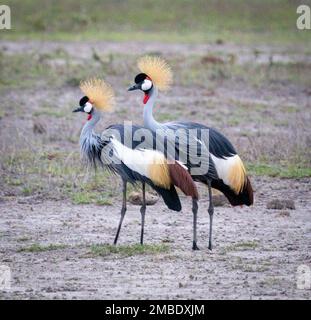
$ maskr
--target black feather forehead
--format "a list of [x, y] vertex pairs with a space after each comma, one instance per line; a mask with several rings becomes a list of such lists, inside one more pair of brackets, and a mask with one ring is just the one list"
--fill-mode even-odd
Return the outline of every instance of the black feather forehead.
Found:
[[81, 98], [79, 104], [80, 106], [84, 106], [89, 100], [90, 99], [86, 96], [85, 96]]
[[135, 78], [135, 80], [134, 80], [136, 84], [140, 83], [148, 77], [148, 75], [144, 73], [142, 73], [138, 74]]

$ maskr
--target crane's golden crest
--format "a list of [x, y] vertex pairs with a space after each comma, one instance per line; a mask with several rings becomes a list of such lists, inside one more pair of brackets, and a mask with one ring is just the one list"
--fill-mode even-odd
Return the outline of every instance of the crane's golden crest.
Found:
[[81, 91], [88, 97], [90, 101], [95, 107], [101, 111], [111, 111], [115, 103], [115, 99], [113, 90], [110, 85], [105, 82], [103, 79], [92, 78], [87, 80], [81, 81], [80, 86]]
[[164, 91], [169, 89], [172, 83], [173, 77], [171, 69], [165, 60], [160, 57], [154, 56], [144, 56], [138, 60], [138, 68], [149, 77], [150, 77], [153, 82], [158, 89]]

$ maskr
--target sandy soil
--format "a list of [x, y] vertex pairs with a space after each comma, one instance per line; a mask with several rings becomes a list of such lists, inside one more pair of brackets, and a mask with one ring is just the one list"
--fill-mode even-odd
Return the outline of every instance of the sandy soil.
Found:
[[[311, 216], [310, 185], [307, 180], [296, 181], [263, 178], [255, 180], [256, 192], [256, 205], [251, 208], [216, 207], [214, 222], [214, 249], [211, 253], [207, 248], [208, 226], [207, 202], [205, 198], [200, 201], [199, 222], [199, 241], [200, 251], [195, 252], [191, 251], [191, 215], [189, 199], [183, 199], [183, 212], [173, 214], [160, 203], [147, 209], [145, 242], [154, 244], [164, 242], [169, 244], [169, 251], [165, 253], [136, 255], [128, 257], [112, 254], [105, 257], [95, 257], [90, 254], [90, 244], [112, 243], [119, 216], [119, 208], [117, 204], [111, 207], [103, 207], [91, 205], [76, 206], [66, 202], [53, 202], [30, 198], [17, 201], [5, 201], [0, 204], [0, 228], [1, 240], [0, 257], [2, 264], [8, 265], [12, 272], [12, 289], [1, 293], [1, 298], [46, 299], [72, 299], [83, 298], [116, 299], [120, 298], [159, 299], [171, 298], [188, 299], [311, 299], [311, 290], [298, 290], [296, 284], [296, 275], [297, 267], [302, 264], [311, 264]], [[139, 241], [140, 223], [140, 214], [137, 206], [130, 205], [126, 217], [119, 244], [132, 244]], [[295, 199], [296, 210], [284, 211], [266, 209], [266, 202], [272, 198]], [[24, 247], [28, 247], [31, 243], [50, 244], [65, 244], [67, 248], [50, 251], [29, 253], [19, 251]]]

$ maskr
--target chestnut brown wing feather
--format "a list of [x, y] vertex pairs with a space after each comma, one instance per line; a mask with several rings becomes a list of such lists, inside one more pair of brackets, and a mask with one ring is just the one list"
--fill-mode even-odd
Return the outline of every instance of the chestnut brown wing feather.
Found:
[[190, 196], [193, 198], [198, 199], [199, 197], [197, 187], [188, 171], [184, 168], [177, 162], [172, 164], [168, 164], [170, 177], [173, 184], [182, 190], [185, 195]]

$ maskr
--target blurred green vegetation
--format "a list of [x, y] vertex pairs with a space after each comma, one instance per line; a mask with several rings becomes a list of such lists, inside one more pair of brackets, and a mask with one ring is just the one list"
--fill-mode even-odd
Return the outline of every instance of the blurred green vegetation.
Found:
[[58, 244], [42, 245], [38, 244], [35, 243], [28, 247], [24, 247], [20, 249], [19, 248], [19, 252], [25, 252], [36, 253], [48, 251], [65, 249], [66, 247], [66, 245]]
[[82, 168], [78, 151], [73, 153], [59, 152], [46, 152], [36, 153], [25, 150], [18, 150], [9, 156], [3, 156], [2, 161], [2, 166], [7, 174], [0, 177], [0, 185], [7, 185], [14, 189], [16, 194], [26, 196], [35, 194], [40, 195], [49, 195], [53, 198], [61, 199], [64, 198], [70, 198], [74, 204], [83, 204], [94, 203], [100, 205], [111, 205], [113, 197], [117, 196], [118, 184], [118, 179], [112, 179], [110, 173], [101, 169], [95, 172], [90, 169], [88, 176], [84, 176], [85, 168]]
[[9, 0], [5, 2], [11, 7], [12, 15], [12, 30], [1, 33], [1, 37], [13, 39], [27, 39], [32, 38], [66, 40], [83, 40], [87, 39], [120, 41], [125, 40], [154, 40], [178, 42], [205, 42], [230, 41], [239, 43], [243, 42], [296, 43], [303, 43], [307, 46], [310, 33], [296, 30], [296, 10], [301, 1], [291, 0], [253, 0], [249, 1], [235, 0], [173, 0], [169, 1], [161, 0], [154, 1], [148, 0], [90, 0], [86, 1], [78, 0], [41, 0]]
[[118, 245], [118, 246], [106, 244], [99, 244], [91, 246], [91, 254], [96, 257], [96, 256], [100, 256], [104, 257], [108, 256], [112, 254], [116, 254], [127, 257], [128, 256], [132, 256], [142, 254], [155, 254], [165, 253], [169, 251], [169, 245], [163, 244], [158, 244], [142, 245], [138, 244], [130, 245]]
[[300, 165], [289, 164], [283, 165], [277, 164], [255, 163], [248, 163], [247, 165], [248, 171], [250, 174], [260, 176], [266, 176], [286, 178], [296, 178], [311, 177], [311, 168], [306, 166], [304, 167], [300, 167]]
[[[124, 86], [128, 86], [128, 81], [136, 71], [136, 56], [129, 54], [99, 54], [93, 49], [94, 53], [89, 59], [79, 60], [71, 56], [63, 49], [57, 49], [48, 53], [25, 53], [9, 54], [0, 51], [0, 90], [22, 88], [26, 89], [31, 87], [44, 88], [49, 85], [55, 88], [66, 86], [77, 88], [81, 80], [91, 75], [100, 77], [103, 73], [110, 79], [124, 81]], [[174, 67], [174, 72], [178, 75], [174, 79], [176, 86], [188, 87], [192, 85], [205, 86], [211, 89], [226, 80], [243, 81], [255, 88], [268, 84], [282, 83], [299, 85], [306, 87], [311, 81], [311, 65], [307, 62], [273, 62], [266, 64], [253, 63], [252, 61], [241, 64], [235, 63], [237, 56], [233, 54], [220, 53], [216, 56], [209, 54], [205, 56], [189, 55], [185, 58], [174, 56], [167, 57], [167, 61]], [[57, 117], [63, 117], [67, 114], [60, 110], [51, 110], [50, 105], [46, 105], [42, 110], [34, 112], [33, 116], [47, 115]], [[247, 117], [245, 109], [260, 111], [266, 108], [258, 104], [250, 106], [239, 105], [235, 112], [238, 117]], [[166, 112], [158, 114], [160, 121], [168, 121], [176, 118], [176, 114], [172, 115]], [[287, 112], [296, 112], [293, 108], [289, 106]], [[218, 59], [220, 63], [211, 62], [212, 59]]]

